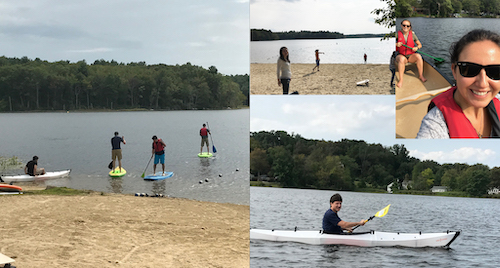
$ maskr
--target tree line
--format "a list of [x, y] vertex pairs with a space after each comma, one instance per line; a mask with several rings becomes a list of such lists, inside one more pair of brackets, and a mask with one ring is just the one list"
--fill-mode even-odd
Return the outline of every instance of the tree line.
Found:
[[38, 58], [31, 60], [26, 57], [20, 58], [8, 58], [4, 56], [0, 58], [0, 111], [64, 110], [75, 109], [133, 109], [137, 108], [150, 109], [178, 110], [193, 109], [219, 109], [236, 108], [249, 105], [249, 78], [248, 74], [227, 76], [219, 73], [216, 67], [212, 66], [207, 69], [187, 63], [183, 65], [168, 65], [162, 64], [148, 65], [144, 62], [134, 62], [126, 64], [113, 61], [97, 60], [91, 64], [87, 64], [84, 60], [73, 63], [66, 61], [51, 62], [43, 61]]
[[273, 32], [269, 30], [263, 29], [251, 29], [251, 41], [261, 41], [284, 40], [307, 39], [330, 39], [353, 38], [363, 38], [382, 37], [385, 35], [375, 34], [365, 34], [345, 35], [342, 33], [337, 32], [321, 31], [299, 31], [277, 32]]
[[500, 13], [500, 0], [395, 0], [396, 6], [396, 18], [418, 16], [422, 15], [438, 17], [451, 17], [455, 15], [475, 17], [497, 17]]
[[491, 168], [483, 164], [471, 165], [457, 163], [451, 164], [441, 164], [428, 160], [422, 161], [416, 158], [409, 156], [409, 152], [404, 145], [383, 146], [379, 144], [369, 144], [364, 141], [344, 139], [335, 142], [331, 141], [306, 139], [297, 134], [289, 134], [284, 131], [262, 131], [250, 133], [250, 170], [253, 180], [263, 180], [273, 181], [284, 187], [343, 190], [378, 189], [385, 191], [388, 184], [394, 183], [393, 189], [406, 189], [421, 191], [429, 191], [434, 186], [447, 186], [449, 190], [462, 193], [469, 196], [483, 196], [487, 194], [487, 190], [493, 187], [500, 188], [500, 167]]

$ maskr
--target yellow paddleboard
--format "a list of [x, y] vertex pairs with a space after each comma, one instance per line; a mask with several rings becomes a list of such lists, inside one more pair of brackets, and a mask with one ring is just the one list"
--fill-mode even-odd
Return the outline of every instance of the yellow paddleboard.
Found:
[[126, 174], [126, 170], [122, 167], [120, 172], [120, 168], [118, 167], [115, 168], [115, 169], [109, 172], [109, 176], [114, 177], [121, 177], [125, 175]]

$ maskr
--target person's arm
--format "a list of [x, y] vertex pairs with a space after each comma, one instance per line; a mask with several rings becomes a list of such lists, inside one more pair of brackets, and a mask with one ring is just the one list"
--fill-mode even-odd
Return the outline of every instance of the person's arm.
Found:
[[36, 176], [37, 174], [37, 165], [35, 164], [33, 168], [33, 175]]
[[365, 224], [366, 222], [366, 220], [362, 220], [359, 222], [348, 222], [341, 220], [337, 225], [343, 229], [345, 230], [352, 231], [352, 228], [356, 226], [360, 226]]
[[280, 73], [281, 68], [281, 64], [280, 59], [278, 59], [277, 66], [277, 75], [278, 85], [281, 86]]
[[27, 170], [28, 170], [27, 164], [24, 168], [25, 175], [26, 174], [28, 174]]
[[123, 144], [126, 144], [126, 141], [124, 140], [124, 136], [122, 136], [122, 140]]

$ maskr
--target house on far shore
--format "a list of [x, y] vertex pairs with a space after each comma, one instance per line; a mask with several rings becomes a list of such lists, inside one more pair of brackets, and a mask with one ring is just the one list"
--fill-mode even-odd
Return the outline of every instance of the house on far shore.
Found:
[[431, 192], [435, 193], [440, 192], [446, 192], [447, 190], [447, 186], [434, 186], [431, 188]]
[[500, 194], [500, 189], [499, 189], [495, 187], [492, 188], [491, 187], [488, 191], [489, 196], [490, 195], [495, 194]]
[[388, 185], [387, 186], [387, 192], [389, 193], [393, 193], [392, 188], [392, 187], [394, 184], [394, 182], [393, 182]]

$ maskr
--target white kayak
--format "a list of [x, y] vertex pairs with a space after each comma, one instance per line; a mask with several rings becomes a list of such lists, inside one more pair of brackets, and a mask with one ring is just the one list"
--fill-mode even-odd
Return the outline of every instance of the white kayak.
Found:
[[60, 171], [47, 172], [43, 175], [31, 176], [26, 174], [18, 175], [12, 175], [2, 176], [0, 177], [1, 181], [6, 182], [28, 182], [36, 180], [40, 180], [51, 179], [60, 178], [69, 176], [69, 174], [71, 170], [64, 170]]
[[408, 247], [442, 247], [449, 248], [450, 244], [459, 236], [460, 231], [449, 231], [441, 233], [394, 233], [374, 231], [360, 233], [344, 234], [324, 234], [319, 231], [293, 231], [250, 229], [250, 239], [286, 242], [295, 242], [316, 245], [345, 245], [365, 247], [376, 247], [380, 246], [391, 247], [395, 246]]

